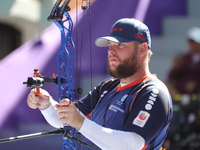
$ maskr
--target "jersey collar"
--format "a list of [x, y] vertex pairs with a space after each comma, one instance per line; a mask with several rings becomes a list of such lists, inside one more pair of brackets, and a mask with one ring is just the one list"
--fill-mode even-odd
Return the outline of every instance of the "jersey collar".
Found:
[[125, 89], [133, 86], [143, 82], [148, 79], [152, 77], [152, 75], [154, 76], [156, 76], [156, 74], [153, 74], [148, 76], [146, 76], [142, 78], [132, 82], [122, 87], [121, 87], [120, 83], [117, 88], [117, 92], [120, 91], [124, 90]]

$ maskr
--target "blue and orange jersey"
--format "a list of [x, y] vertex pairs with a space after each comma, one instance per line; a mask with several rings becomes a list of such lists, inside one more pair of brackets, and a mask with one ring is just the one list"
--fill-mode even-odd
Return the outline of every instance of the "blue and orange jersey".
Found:
[[[172, 118], [172, 102], [171, 97], [168, 90], [163, 82], [159, 80], [156, 76], [148, 76], [121, 87], [119, 79], [110, 78], [101, 83], [97, 86], [89, 94], [82, 98], [77, 106], [81, 112], [86, 115], [90, 113], [89, 118], [101, 126], [113, 129], [137, 133], [145, 139], [145, 147], [141, 150], [158, 150], [161, 148], [164, 141], [166, 137], [170, 122]], [[85, 150], [90, 148], [82, 148]]]

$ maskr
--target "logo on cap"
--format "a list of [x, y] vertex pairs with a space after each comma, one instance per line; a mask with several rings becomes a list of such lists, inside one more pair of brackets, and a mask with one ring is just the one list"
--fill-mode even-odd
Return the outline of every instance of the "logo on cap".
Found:
[[123, 28], [111, 28], [113, 29], [109, 32], [120, 31], [124, 30], [124, 28]]
[[145, 36], [139, 33], [138, 33], [134, 35], [136, 36], [135, 37], [141, 40], [146, 41], [146, 38], [144, 37]]

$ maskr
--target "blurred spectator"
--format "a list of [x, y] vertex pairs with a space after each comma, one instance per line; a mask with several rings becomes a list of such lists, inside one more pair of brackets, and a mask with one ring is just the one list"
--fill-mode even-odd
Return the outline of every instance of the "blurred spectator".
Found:
[[[194, 27], [189, 30], [187, 34], [188, 48], [187, 52], [174, 57], [173, 62], [173, 66], [169, 72], [168, 77], [166, 84], [171, 94], [173, 99], [174, 113], [167, 138], [165, 144], [169, 145], [168, 146], [168, 150], [195, 150], [200, 149], [200, 90], [200, 27]], [[191, 139], [192, 135], [194, 139]], [[188, 142], [186, 141], [191, 140]]]
[[173, 61], [173, 65], [172, 68], [169, 73], [168, 78], [168, 83], [170, 87], [171, 85], [171, 92], [182, 94], [195, 94], [199, 92], [200, 88], [200, 28], [198, 27], [194, 27], [190, 29], [187, 35], [189, 48], [187, 52], [185, 54], [178, 56], [175, 57]]

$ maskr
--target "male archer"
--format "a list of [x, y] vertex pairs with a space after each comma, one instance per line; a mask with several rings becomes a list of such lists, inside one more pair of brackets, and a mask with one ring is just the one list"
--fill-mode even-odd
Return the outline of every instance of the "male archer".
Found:
[[[100, 83], [90, 92], [75, 104], [69, 99], [64, 99], [59, 102], [54, 101], [48, 92], [42, 89], [40, 95], [36, 97], [33, 90], [30, 93], [27, 100], [28, 106], [34, 109], [38, 108], [44, 116], [48, 123], [57, 128], [63, 127], [63, 123], [68, 125], [74, 128], [84, 136], [86, 142], [96, 146], [103, 150], [158, 150], [161, 148], [166, 136], [172, 116], [172, 104], [171, 97], [167, 88], [156, 76], [150, 72], [149, 65], [150, 57], [152, 56], [150, 31], [147, 26], [138, 20], [131, 18], [123, 18], [114, 23], [111, 29], [109, 36], [101, 37], [96, 40], [95, 44], [100, 47], [108, 47], [108, 70], [111, 77]], [[82, 150], [88, 150], [91, 148], [83, 147]]]

